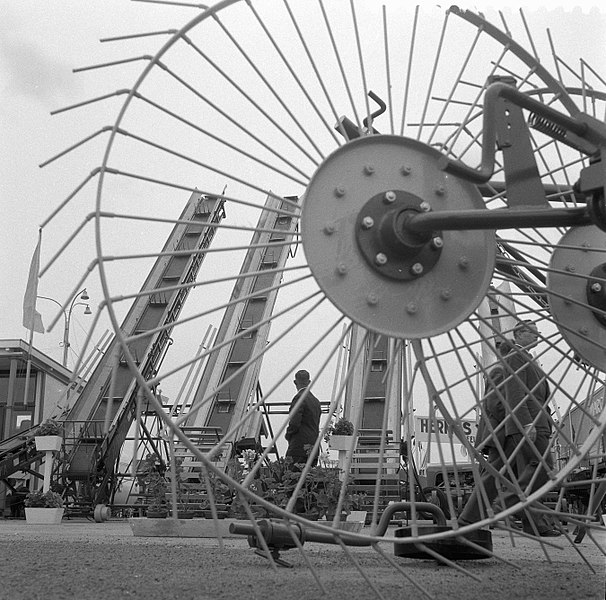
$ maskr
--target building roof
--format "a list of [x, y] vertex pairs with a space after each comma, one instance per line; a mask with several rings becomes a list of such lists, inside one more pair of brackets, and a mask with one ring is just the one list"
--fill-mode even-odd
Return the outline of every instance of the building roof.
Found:
[[29, 344], [23, 340], [19, 339], [0, 339], [0, 371], [9, 371], [11, 360], [16, 359], [22, 362], [25, 367], [29, 357], [31, 360], [31, 365], [33, 370], [42, 371], [50, 374], [58, 380], [66, 384], [70, 381], [72, 374], [70, 370], [47, 355], [33, 347], [31, 349], [31, 355]]

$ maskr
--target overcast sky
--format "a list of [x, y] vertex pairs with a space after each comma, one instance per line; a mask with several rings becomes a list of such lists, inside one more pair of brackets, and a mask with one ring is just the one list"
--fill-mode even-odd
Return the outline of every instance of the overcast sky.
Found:
[[[23, 298], [31, 256], [37, 241], [38, 227], [51, 211], [99, 162], [99, 156], [80, 155], [81, 172], [75, 173], [57, 163], [41, 169], [38, 165], [95, 129], [78, 121], [78, 115], [68, 113], [50, 117], [51, 111], [125, 86], [112, 70], [73, 74], [72, 68], [135, 55], [143, 43], [100, 44], [98, 39], [110, 36], [180, 27], [197, 14], [197, 10], [122, 0], [60, 0], [45, 3], [38, 0], [5, 0], [2, 4], [0, 24], [0, 71], [2, 131], [0, 185], [3, 209], [1, 254], [2, 290], [0, 297], [0, 338], [28, 338], [21, 323]], [[567, 4], [565, 23], [560, 12], [550, 23], [550, 12], [544, 13], [545, 26], [554, 27], [556, 44], [566, 45], [566, 55], [582, 54], [606, 78], [606, 67], [603, 55], [606, 42], [604, 27], [606, 13], [589, 2]], [[60, 332], [36, 337], [36, 346], [59, 361], [61, 357]], [[62, 300], [72, 287], [66, 282], [57, 282], [57, 290], [47, 282], [38, 292]], [[87, 318], [78, 314], [73, 321], [74, 343], [83, 338]], [[93, 283], [88, 286], [93, 308], [101, 299], [99, 287]], [[122, 77], [134, 79], [142, 67], [140, 63], [122, 73]], [[99, 108], [105, 115], [105, 125], [111, 125], [111, 112], [106, 105]], [[50, 320], [51, 310], [41, 303], [39, 309], [46, 321]], [[486, 3], [461, 4], [483, 8]], [[542, 3], [523, 3], [529, 9]], [[501, 7], [509, 3], [487, 3]], [[52, 233], [59, 235], [60, 225]], [[118, 101], [108, 107], [116, 109]], [[570, 5], [584, 8], [571, 10]], [[147, 39], [146, 48], [153, 48]]]

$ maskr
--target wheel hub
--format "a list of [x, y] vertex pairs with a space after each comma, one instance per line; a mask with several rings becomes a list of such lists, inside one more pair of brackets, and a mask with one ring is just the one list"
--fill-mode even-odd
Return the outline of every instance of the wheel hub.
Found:
[[547, 284], [550, 308], [562, 335], [567, 342], [584, 361], [603, 371], [606, 356], [606, 317], [601, 311], [606, 310], [606, 272], [604, 261], [604, 250], [606, 246], [603, 232], [595, 226], [571, 227], [562, 238], [553, 253], [550, 261]]
[[421, 198], [402, 190], [389, 190], [373, 196], [363, 207], [359, 213], [356, 225], [356, 241], [361, 252], [370, 267], [382, 275], [398, 280], [410, 280], [422, 276], [432, 269], [439, 259], [443, 245], [442, 232], [416, 233], [406, 230], [406, 222], [412, 215], [430, 210], [430, 205]]
[[485, 295], [491, 280], [495, 258], [495, 231], [477, 230], [415, 233], [407, 229], [406, 222], [413, 216], [427, 211], [483, 209], [484, 202], [476, 186], [444, 172], [439, 167], [440, 152], [416, 140], [390, 135], [373, 135], [354, 140], [339, 148], [324, 161], [312, 178], [303, 199], [301, 220], [302, 240], [308, 264], [320, 287], [341, 312], [368, 329], [391, 336], [412, 339], [428, 337], [442, 333], [456, 326], [472, 313]]

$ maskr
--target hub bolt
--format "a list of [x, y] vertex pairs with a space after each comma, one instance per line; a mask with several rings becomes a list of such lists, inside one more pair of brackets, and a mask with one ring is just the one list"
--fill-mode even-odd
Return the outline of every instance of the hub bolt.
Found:
[[439, 196], [444, 196], [446, 191], [444, 186], [438, 186], [435, 190], [435, 194]]
[[366, 299], [368, 304], [372, 306], [372, 305], [376, 305], [378, 302], [378, 297], [376, 293], [372, 292], [368, 294]]
[[588, 328], [584, 326], [580, 328], [579, 329], [579, 333], [581, 333], [583, 335], [587, 335], [589, 332]]
[[439, 236], [437, 236], [432, 239], [432, 244], [435, 249], [439, 249], [443, 247], [443, 239]]
[[411, 315], [416, 313], [418, 309], [416, 303], [412, 302], [411, 302], [406, 305], [406, 312]]
[[401, 173], [403, 176], [407, 176], [411, 174], [412, 170], [413, 169], [409, 166], [406, 166], [406, 165], [401, 168]]
[[367, 230], [373, 227], [374, 225], [374, 219], [370, 216], [365, 216], [362, 220], [362, 227]]
[[423, 265], [421, 263], [417, 262], [418, 263], [414, 263], [411, 267], [411, 273], [415, 275], [420, 275], [423, 273], [424, 269]]
[[591, 285], [591, 291], [595, 293], [598, 293], [602, 291], [602, 287], [601, 284], [596, 282]]
[[337, 273], [342, 276], [347, 274], [348, 270], [348, 269], [347, 265], [343, 263], [339, 263], [337, 267]]
[[452, 297], [452, 293], [450, 289], [443, 289], [440, 295], [441, 299], [446, 301], [450, 299]]
[[387, 257], [384, 253], [380, 252], [375, 257], [375, 263], [380, 266], [384, 265], [388, 262], [388, 258]]
[[464, 256], [461, 256], [458, 262], [459, 269], [460, 268], [464, 270], [467, 269], [469, 265], [469, 261], [468, 257]]
[[335, 196], [338, 197], [342, 197], [344, 196], [346, 192], [344, 187], [342, 186], [337, 186], [334, 191]]
[[565, 267], [566, 271], [570, 272], [574, 272], [576, 271], [576, 267], [574, 265], [570, 265], [570, 264]]
[[336, 230], [336, 225], [333, 223], [327, 223], [324, 228], [324, 231], [326, 235], [330, 235], [334, 233]]
[[391, 191], [387, 191], [384, 196], [384, 201], [386, 204], [390, 204], [394, 202], [396, 200], [396, 196], [395, 192]]
[[425, 212], [429, 212], [431, 209], [431, 205], [427, 202], [424, 201], [420, 203], [419, 207], [421, 211]]
[[365, 174], [368, 175], [372, 175], [375, 171], [375, 169], [373, 165], [367, 164], [369, 165], [365, 165], [364, 170]]

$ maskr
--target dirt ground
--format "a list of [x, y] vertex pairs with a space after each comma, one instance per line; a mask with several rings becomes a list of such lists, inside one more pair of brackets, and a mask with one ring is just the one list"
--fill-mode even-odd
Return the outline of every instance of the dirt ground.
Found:
[[[339, 546], [305, 543], [305, 554], [317, 573], [319, 585], [301, 553], [295, 549], [281, 554], [293, 567], [274, 570], [266, 559], [255, 555], [244, 537], [223, 539], [223, 550], [215, 538], [134, 537], [130, 524], [124, 520], [110, 520], [102, 524], [83, 520], [65, 520], [59, 525], [32, 525], [20, 520], [0, 520], [0, 598], [14, 600], [129, 599], [162, 600], [166, 599], [193, 600], [313, 600], [326, 597], [336, 600], [365, 600], [377, 597], [387, 600], [400, 600], [428, 598], [465, 600], [530, 599], [605, 600], [606, 557], [589, 536], [579, 545], [573, 545], [564, 538], [556, 538], [554, 547], [544, 548], [534, 540], [517, 538], [513, 547], [508, 534], [493, 530], [493, 546], [500, 559], [459, 562], [470, 574], [427, 560], [394, 558], [392, 544], [384, 544], [385, 558], [369, 548], [350, 548], [349, 558]], [[606, 547], [606, 528], [592, 534], [601, 547]], [[357, 562], [367, 579], [358, 571]]]

